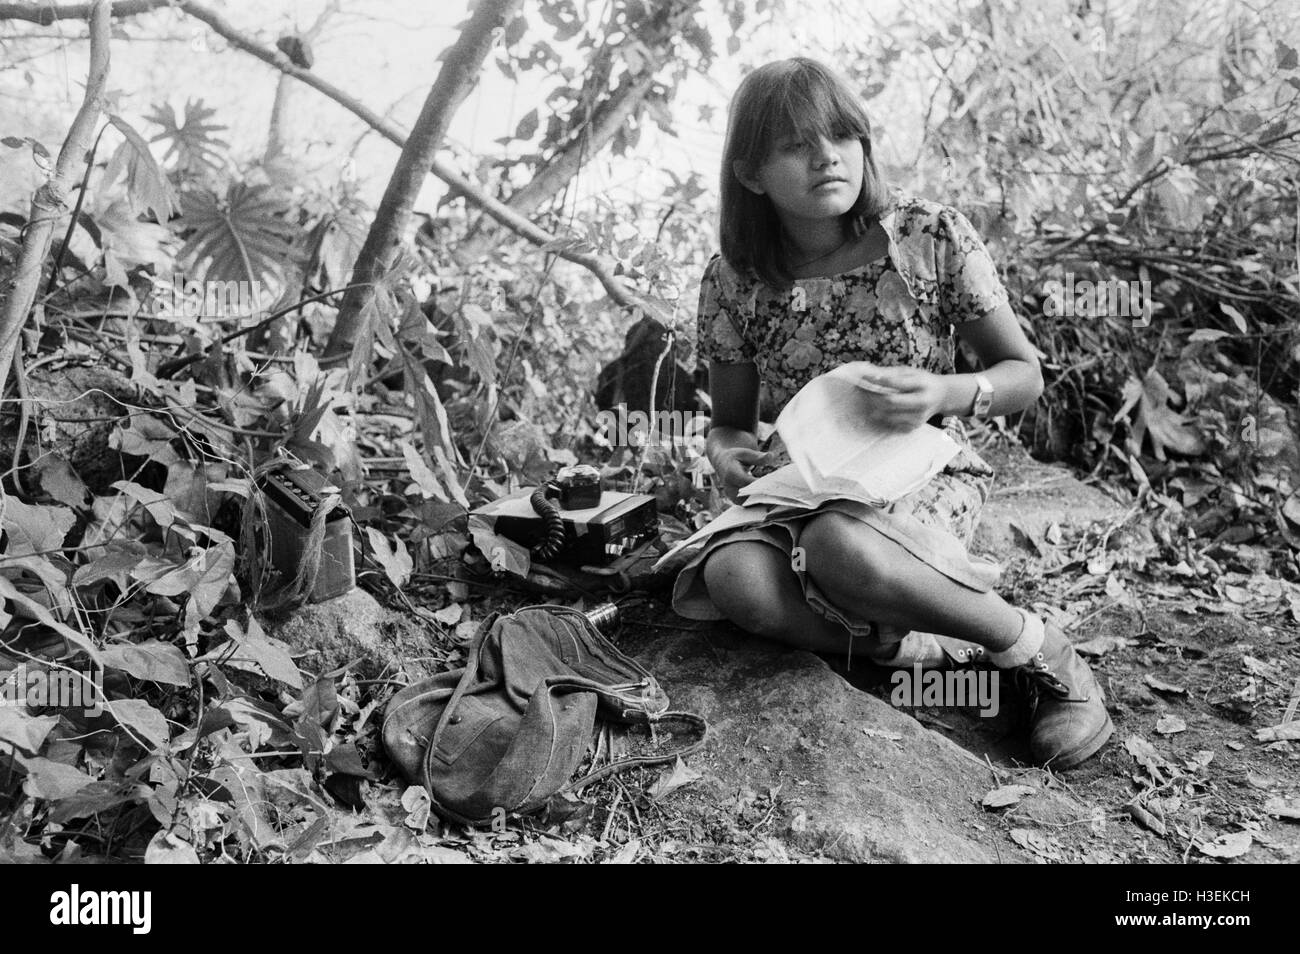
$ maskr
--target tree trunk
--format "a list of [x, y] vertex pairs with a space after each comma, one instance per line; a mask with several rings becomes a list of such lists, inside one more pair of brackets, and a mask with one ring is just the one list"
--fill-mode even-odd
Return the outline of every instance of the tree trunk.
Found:
[[[455, 111], [471, 90], [482, 64], [499, 34], [521, 5], [523, 0], [480, 0], [470, 20], [448, 54], [422, 108], [420, 116], [407, 139], [350, 278], [353, 283], [374, 283], [393, 265], [416, 198], [424, 182]], [[326, 363], [350, 356], [363, 330], [362, 313], [374, 290], [367, 287], [347, 292], [325, 352]]]
[[288, 122], [289, 105], [294, 85], [290, 77], [285, 74], [280, 74], [268, 127], [268, 138], [263, 160], [264, 165], [269, 165], [286, 152], [287, 140], [285, 133]]
[[89, 70], [84, 98], [61, 149], [50, 177], [35, 193], [18, 260], [5, 297], [0, 303], [0, 394], [3, 394], [8, 372], [17, 352], [21, 332], [33, 305], [55, 226], [68, 209], [67, 199], [82, 167], [102, 108], [102, 99], [110, 65], [110, 4], [105, 0], [97, 0], [89, 10], [90, 32]]

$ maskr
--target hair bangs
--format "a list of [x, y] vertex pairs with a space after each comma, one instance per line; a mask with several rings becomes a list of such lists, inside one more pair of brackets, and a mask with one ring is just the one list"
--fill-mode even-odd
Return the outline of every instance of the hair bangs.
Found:
[[838, 83], [818, 70], [806, 69], [796, 74], [771, 108], [767, 132], [769, 143], [791, 135], [808, 141], [823, 137], [833, 140], [851, 136], [860, 140], [869, 140], [871, 133], [869, 120], [862, 106]]

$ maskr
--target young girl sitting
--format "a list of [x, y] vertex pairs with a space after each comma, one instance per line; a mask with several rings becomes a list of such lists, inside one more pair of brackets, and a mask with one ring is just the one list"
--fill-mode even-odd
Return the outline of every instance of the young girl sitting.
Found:
[[[710, 259], [703, 278], [698, 321], [698, 350], [710, 363], [711, 425], [706, 452], [728, 497], [755, 478], [752, 468], [784, 460], [778, 437], [763, 451], [756, 438], [762, 390], [779, 409], [810, 379], [845, 363], [860, 362], [868, 412], [879, 426], [908, 430], [929, 422], [943, 427], [963, 450], [922, 489], [885, 508], [839, 499], [814, 510], [736, 505], [724, 514], [676, 579], [674, 606], [685, 617], [729, 620], [751, 633], [819, 652], [856, 652], [888, 665], [991, 665], [1023, 674], [1033, 705], [1030, 748], [1037, 763], [1069, 768], [1099, 751], [1114, 730], [1096, 679], [1059, 628], [1007, 603], [992, 590], [997, 568], [969, 557], [966, 548], [993, 476], [990, 467], [970, 448], [960, 417], [1008, 415], [1033, 403], [1043, 390], [1038, 362], [1008, 303], [993, 262], [967, 219], [953, 208], [886, 189], [873, 159], [869, 118], [844, 80], [814, 60], [795, 58], [765, 65], [745, 77], [730, 107], [721, 178], [721, 253]], [[980, 374], [954, 374], [955, 326], [986, 369]]]

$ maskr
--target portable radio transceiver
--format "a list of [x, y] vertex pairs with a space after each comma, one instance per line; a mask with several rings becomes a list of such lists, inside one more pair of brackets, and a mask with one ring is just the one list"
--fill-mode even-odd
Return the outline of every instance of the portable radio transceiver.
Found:
[[[271, 562], [287, 581], [294, 579], [305, 557], [312, 519], [329, 495], [337, 491], [320, 472], [309, 469], [274, 471], [263, 478], [260, 485], [265, 494]], [[325, 534], [321, 546], [320, 563], [314, 586], [307, 597], [309, 602], [318, 602], [346, 593], [355, 586], [355, 571], [350, 512], [340, 501], [325, 516]]]
[[[563, 526], [563, 537], [551, 556], [544, 558], [571, 565], [607, 566], [658, 535], [659, 524], [655, 498], [650, 495], [603, 491], [592, 501], [579, 494], [576, 502], [590, 505], [578, 508], [559, 506], [557, 515]], [[546, 540], [548, 532], [547, 522], [530, 500], [536, 490], [525, 489], [492, 502], [473, 511], [473, 515], [483, 518], [493, 531], [525, 547], [534, 547]]]

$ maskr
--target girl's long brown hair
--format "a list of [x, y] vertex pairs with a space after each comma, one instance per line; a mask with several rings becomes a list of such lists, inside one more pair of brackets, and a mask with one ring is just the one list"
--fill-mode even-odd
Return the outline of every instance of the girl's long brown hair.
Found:
[[845, 225], [859, 231], [887, 209], [889, 193], [872, 157], [870, 122], [863, 106], [844, 79], [816, 60], [797, 57], [769, 63], [754, 70], [745, 77], [731, 102], [722, 162], [720, 196], [720, 241], [723, 258], [738, 271], [751, 273], [770, 286], [782, 289], [793, 281], [781, 258], [781, 225], [771, 200], [746, 188], [735, 175], [734, 164], [739, 161], [750, 176], [755, 175], [780, 137], [794, 133], [806, 138], [823, 135], [833, 140], [846, 131], [858, 138], [864, 150], [863, 187], [854, 206], [845, 215]]

